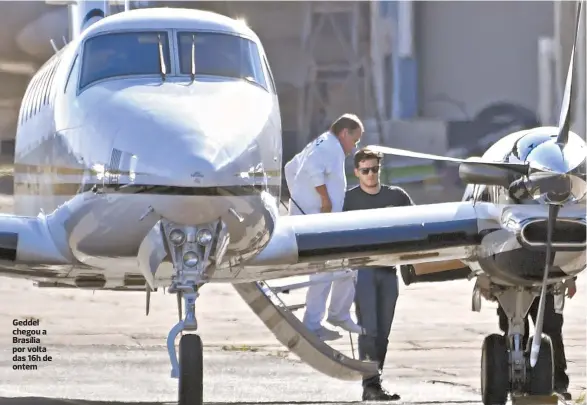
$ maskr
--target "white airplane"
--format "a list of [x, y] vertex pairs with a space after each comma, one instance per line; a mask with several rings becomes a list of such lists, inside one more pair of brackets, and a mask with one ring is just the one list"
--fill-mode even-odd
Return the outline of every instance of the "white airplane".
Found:
[[[203, 403], [202, 342], [196, 332], [195, 303], [202, 285], [215, 282], [230, 282], [283, 343], [314, 367], [339, 378], [351, 378], [377, 372], [377, 364], [347, 358], [311, 336], [285, 307], [272, 303], [273, 295], [259, 281], [362, 266], [399, 265], [460, 260], [472, 269], [475, 276], [485, 277], [510, 318], [509, 336], [488, 335], [484, 343], [481, 375], [483, 404], [504, 404], [509, 393], [548, 394], [552, 392], [552, 349], [541, 331], [545, 292], [561, 290], [562, 284], [585, 269], [585, 222], [586, 162], [585, 141], [569, 130], [573, 57], [570, 64], [559, 127], [544, 127], [512, 133], [492, 146], [480, 159], [459, 160], [376, 146], [372, 147], [386, 153], [458, 162], [462, 179], [473, 186], [461, 202], [304, 216], [278, 216], [282, 160], [280, 110], [270, 66], [259, 38], [244, 23], [212, 13], [186, 9], [139, 9], [108, 16], [107, 10], [83, 2], [71, 5], [72, 19], [79, 27], [73, 40], [51, 57], [32, 79], [22, 100], [15, 149], [15, 214], [0, 216], [0, 275], [33, 279], [40, 286], [147, 291], [165, 288], [185, 301], [185, 318], [179, 305], [180, 322], [171, 329], [167, 342], [174, 376], [179, 379], [179, 405]], [[536, 335], [526, 348], [520, 346], [524, 316], [533, 298], [540, 295], [541, 303]], [[174, 341], [180, 332], [179, 358]], [[307, 355], [313, 350], [323, 356]]]

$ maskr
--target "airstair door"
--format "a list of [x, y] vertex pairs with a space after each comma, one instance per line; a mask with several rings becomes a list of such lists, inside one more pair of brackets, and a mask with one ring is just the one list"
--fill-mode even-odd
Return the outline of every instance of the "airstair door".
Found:
[[232, 284], [238, 293], [282, 344], [295, 354], [304, 362], [320, 372], [331, 377], [343, 380], [360, 380], [364, 377], [370, 377], [378, 374], [378, 366], [376, 362], [361, 361], [347, 356], [331, 347], [309, 331], [290, 309], [282, 302], [280, 298], [261, 282], [246, 283]]

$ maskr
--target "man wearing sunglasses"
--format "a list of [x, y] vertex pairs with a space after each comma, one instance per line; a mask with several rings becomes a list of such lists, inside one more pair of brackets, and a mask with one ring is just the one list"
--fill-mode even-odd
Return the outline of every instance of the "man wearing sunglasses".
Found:
[[[358, 322], [363, 331], [358, 340], [360, 359], [379, 362], [379, 374], [381, 374], [386, 356], [389, 336], [399, 292], [396, 267], [383, 267], [358, 269], [355, 298], [355, 306]], [[355, 174], [359, 181], [359, 185], [347, 191], [344, 204], [343, 211], [385, 208], [385, 207], [414, 205], [410, 196], [400, 187], [384, 185], [380, 184], [380, 173], [382, 161], [382, 154], [363, 148], [358, 151], [354, 157]], [[363, 380], [363, 393], [362, 400], [367, 401], [391, 401], [400, 399], [399, 394], [391, 394], [382, 387], [381, 375]]]
[[[290, 193], [289, 210], [290, 215], [304, 215], [342, 211], [347, 184], [345, 169], [345, 160], [359, 142], [364, 130], [363, 124], [357, 116], [352, 114], [344, 114], [335, 121], [326, 132], [311, 142], [286, 165], [284, 169], [287, 185]], [[303, 320], [305, 326], [322, 340], [333, 340], [342, 337], [339, 333], [321, 325], [326, 311], [326, 302], [332, 288], [332, 293], [328, 313], [327, 322], [333, 325], [354, 333], [361, 333], [361, 328], [351, 319], [350, 310], [355, 296], [353, 273], [344, 271], [311, 275], [306, 297], [306, 309]], [[333, 281], [333, 276], [338, 278]]]

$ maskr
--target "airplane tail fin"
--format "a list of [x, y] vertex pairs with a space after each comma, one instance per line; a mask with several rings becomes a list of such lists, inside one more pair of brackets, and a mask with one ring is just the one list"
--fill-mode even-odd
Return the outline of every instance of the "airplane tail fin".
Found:
[[109, 3], [106, 1], [76, 1], [76, 2], [68, 6], [69, 11], [70, 38], [73, 39], [77, 38], [81, 33], [91, 25], [105, 17], [109, 14]]

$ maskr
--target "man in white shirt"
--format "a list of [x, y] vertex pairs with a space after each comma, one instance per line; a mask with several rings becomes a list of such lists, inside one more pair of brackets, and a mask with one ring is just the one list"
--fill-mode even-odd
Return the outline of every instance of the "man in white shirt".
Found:
[[[346, 189], [345, 159], [359, 143], [364, 130], [361, 120], [354, 114], [344, 114], [333, 123], [329, 130], [311, 142], [286, 165], [284, 169], [286, 180], [291, 197], [289, 203], [289, 215], [307, 215], [342, 211]], [[361, 329], [350, 317], [350, 308], [354, 299], [355, 289], [353, 273], [344, 271], [311, 275], [309, 280], [315, 283], [308, 288], [306, 299], [306, 310], [303, 321], [308, 329], [325, 341], [340, 338], [340, 334], [323, 326], [321, 321], [325, 316], [327, 299], [332, 286], [332, 294], [327, 321], [333, 325], [354, 333], [361, 333]], [[334, 276], [342, 276], [345, 272], [349, 276], [329, 281]]]

